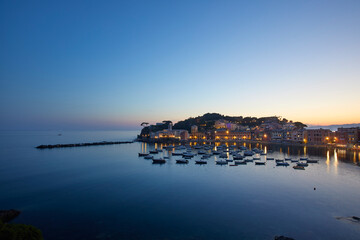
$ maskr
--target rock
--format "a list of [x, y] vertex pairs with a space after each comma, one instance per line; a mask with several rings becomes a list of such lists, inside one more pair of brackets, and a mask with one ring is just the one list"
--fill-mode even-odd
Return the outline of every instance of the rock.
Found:
[[274, 240], [293, 240], [295, 239], [283, 236], [276, 236], [275, 235]]
[[0, 221], [4, 222], [8, 222], [12, 220], [17, 217], [20, 213], [20, 211], [12, 209], [8, 210], [0, 210]]

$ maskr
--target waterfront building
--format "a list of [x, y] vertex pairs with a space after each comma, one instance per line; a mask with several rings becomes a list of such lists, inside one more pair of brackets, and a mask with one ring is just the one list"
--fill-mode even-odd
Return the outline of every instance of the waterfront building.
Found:
[[350, 128], [338, 128], [338, 130], [336, 132], [336, 143], [343, 144], [359, 144], [360, 138], [360, 128], [358, 127], [354, 127]]
[[226, 128], [226, 124], [229, 122], [223, 119], [221, 119], [216, 121], [215, 122], [214, 126], [217, 130], [218, 129]]
[[303, 143], [304, 139], [304, 129], [296, 129], [290, 132], [290, 141], [293, 142], [299, 143]]
[[193, 125], [192, 127], [191, 125], [191, 134], [194, 134], [198, 132], [198, 126], [197, 125]]
[[285, 135], [285, 131], [281, 129], [278, 129], [271, 131], [271, 139], [274, 141], [283, 141]]
[[321, 128], [319, 129], [308, 129], [304, 131], [304, 142], [308, 144], [319, 144], [317, 145], [323, 144], [327, 144], [331, 142], [330, 136], [331, 134], [331, 130], [327, 129], [323, 129]]
[[250, 140], [251, 138], [251, 132], [249, 131], [231, 131], [225, 128], [221, 129], [218, 129], [214, 132], [215, 140], [226, 140], [224, 141], [230, 140]]

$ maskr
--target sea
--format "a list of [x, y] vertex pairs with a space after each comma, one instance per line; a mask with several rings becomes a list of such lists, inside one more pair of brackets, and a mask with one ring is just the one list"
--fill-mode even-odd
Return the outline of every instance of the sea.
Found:
[[[22, 212], [13, 222], [33, 225], [41, 230], [45, 240], [161, 239], [165, 240], [202, 239], [271, 239], [281, 235], [297, 239], [360, 239], [360, 223], [352, 221], [349, 217], [360, 216], [360, 152], [333, 149], [260, 144], [237, 143], [236, 148], [244, 145], [250, 149], [259, 148], [268, 154], [260, 157], [267, 165], [256, 165], [252, 163], [237, 166], [223, 165], [216, 165], [217, 156], [209, 157], [207, 165], [196, 165], [194, 161], [201, 156], [196, 156], [186, 164], [177, 164], [176, 159], [180, 156], [174, 156], [160, 144], [139, 143], [69, 148], [39, 149], [34, 148], [42, 144], [76, 143], [102, 141], [126, 141], [135, 139], [139, 131], [0, 131], [0, 209], [16, 209]], [[265, 159], [269, 157], [298, 159], [302, 157], [319, 160], [302, 170], [295, 170], [291, 161], [289, 167], [276, 166], [275, 161]], [[166, 164], [157, 164], [138, 156], [138, 152], [147, 152], [154, 149], [165, 149], [156, 157], [168, 157]]]

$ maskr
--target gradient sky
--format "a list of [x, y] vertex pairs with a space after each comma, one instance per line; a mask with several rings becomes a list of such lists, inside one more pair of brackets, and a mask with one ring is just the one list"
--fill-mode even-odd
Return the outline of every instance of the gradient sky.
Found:
[[175, 121], [209, 112], [256, 117], [276, 115], [310, 124], [340, 124], [360, 122], [360, 1], [196, 1], [192, 0], [172, 1], [16, 1], [0, 1], [0, 129], [113, 129], [132, 128], [144, 121], [155, 123], [165, 119]]

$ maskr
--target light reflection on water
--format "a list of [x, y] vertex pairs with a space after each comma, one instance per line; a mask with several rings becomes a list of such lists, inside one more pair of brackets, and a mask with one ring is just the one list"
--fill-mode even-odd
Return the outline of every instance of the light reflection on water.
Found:
[[[65, 149], [39, 150], [32, 148], [38, 144], [57, 142], [60, 138], [56, 135], [37, 134], [21, 134], [0, 138], [0, 143], [7, 145], [0, 153], [0, 192], [7, 192], [0, 197], [0, 208], [17, 208], [23, 211], [16, 221], [35, 225], [42, 229], [46, 239], [90, 239], [268, 239], [272, 239], [276, 235], [284, 235], [298, 239], [358, 239], [360, 231], [357, 225], [339, 221], [334, 217], [360, 215], [359, 198], [360, 168], [353, 164], [359, 161], [360, 154], [340, 150], [330, 151], [321, 148], [282, 146], [263, 144], [253, 144], [239, 143], [238, 146], [257, 147], [267, 152], [269, 157], [282, 158], [289, 156], [297, 159], [304, 156], [319, 160], [319, 164], [312, 164], [303, 171], [295, 170], [291, 167], [275, 167], [275, 161], [268, 161], [265, 166], [257, 166], [252, 163], [235, 167], [215, 165], [216, 156], [210, 158], [207, 165], [197, 167], [192, 160], [186, 165], [178, 165], [175, 161], [179, 156], [170, 156], [165, 165], [153, 165], [151, 160], [138, 157], [138, 152], [163, 148], [165, 144], [154, 144], [138, 143], [133, 144]], [[102, 133], [98, 136], [90, 135], [97, 140], [108, 140], [121, 133], [108, 134]], [[70, 139], [86, 139], [90, 136], [85, 134], [79, 136], [74, 133]], [[164, 149], [158, 156], [168, 156], [168, 151]]]

